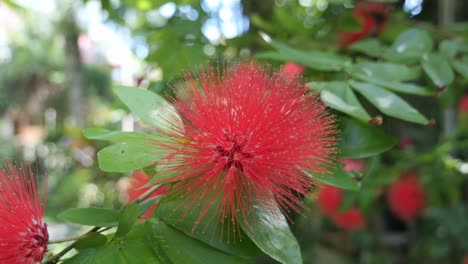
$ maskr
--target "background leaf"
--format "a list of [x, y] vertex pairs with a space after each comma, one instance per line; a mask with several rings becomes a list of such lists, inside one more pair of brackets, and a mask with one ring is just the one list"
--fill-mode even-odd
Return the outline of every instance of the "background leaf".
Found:
[[421, 64], [425, 72], [437, 87], [441, 88], [446, 86], [450, 84], [454, 81], [454, 75], [453, 71], [448, 62], [446, 58], [436, 53], [430, 53], [425, 55], [424, 55], [421, 61]]
[[341, 117], [340, 120], [339, 127], [341, 134], [339, 148], [340, 146], [340, 156], [352, 158], [364, 158], [379, 154], [388, 150], [395, 146], [397, 142], [395, 138], [387, 134], [383, 131], [369, 125], [358, 122], [346, 117]]
[[68, 209], [57, 215], [57, 219], [58, 218], [65, 221], [77, 224], [84, 225], [103, 227], [113, 227], [118, 225], [119, 217], [119, 212], [115, 210], [103, 208], [72, 208]]
[[391, 92], [381, 88], [373, 84], [362, 83], [354, 81], [350, 81], [349, 83], [353, 89], [357, 91], [373, 104], [377, 108], [384, 113], [391, 116], [404, 120], [416, 123], [423, 124], [427, 124], [429, 121], [421, 114], [404, 100], [395, 94]]

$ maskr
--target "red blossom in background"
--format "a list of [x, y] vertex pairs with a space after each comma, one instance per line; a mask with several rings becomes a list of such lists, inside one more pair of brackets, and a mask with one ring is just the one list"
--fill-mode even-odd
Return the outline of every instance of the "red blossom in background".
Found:
[[294, 63], [292, 62], [286, 62], [281, 68], [281, 72], [286, 75], [289, 76], [295, 77], [300, 75], [305, 71], [305, 67]]
[[37, 190], [37, 182], [30, 166], [25, 167], [15, 168], [10, 162], [7, 170], [0, 169], [0, 263], [23, 264], [31, 264], [40, 263], [47, 250], [48, 235], [47, 226], [42, 220], [45, 208], [45, 192], [42, 200]]
[[468, 95], [464, 95], [460, 100], [458, 106], [458, 113], [461, 113], [468, 114]]
[[332, 216], [332, 219], [335, 224], [339, 227], [346, 230], [352, 231], [356, 230], [360, 230], [365, 227], [366, 221], [366, 220], [360, 210], [356, 208], [350, 208], [350, 209], [342, 213], [338, 213]]
[[344, 48], [368, 36], [378, 36], [384, 29], [387, 23], [388, 17], [391, 11], [391, 7], [384, 3], [367, 1], [363, 1], [358, 3], [355, 7], [353, 11], [353, 15], [358, 22], [359, 22], [361, 26], [361, 30], [356, 32], [339, 32], [339, 38], [340, 46]]
[[414, 140], [411, 138], [403, 138], [401, 139], [400, 139], [398, 144], [398, 148], [403, 150], [406, 149], [407, 149], [413, 145], [414, 145]]
[[339, 227], [350, 231], [359, 230], [365, 227], [366, 221], [363, 215], [359, 209], [355, 208], [351, 208], [343, 212], [340, 212], [340, 207], [343, 201], [343, 197], [342, 190], [338, 188], [331, 186], [324, 186], [318, 191], [317, 200], [317, 205], [324, 215], [326, 215]]
[[262, 208], [267, 210], [277, 202], [280, 206], [300, 210], [302, 200], [293, 193], [307, 195], [314, 181], [302, 171], [326, 173], [332, 164], [332, 156], [335, 152], [336, 132], [333, 119], [326, 111], [324, 104], [319, 101], [317, 95], [308, 93], [307, 87], [297, 79], [276, 72], [271, 78], [267, 71], [254, 63], [238, 65], [224, 70], [220, 76], [218, 71], [209, 69], [201, 74], [197, 80], [191, 74], [187, 78], [189, 87], [182, 93], [178, 93], [174, 105], [183, 120], [183, 126], [175, 121], [171, 123], [179, 127], [171, 132], [166, 132], [169, 143], [155, 142], [159, 150], [162, 146], [176, 154], [168, 163], [170, 168], [167, 172], [177, 176], [171, 176], [161, 182], [176, 182], [167, 195], [170, 197], [183, 198], [185, 202], [180, 207], [186, 206], [186, 211], [198, 206], [201, 210], [198, 221], [203, 219], [216, 202], [215, 211], [209, 220], [231, 218], [235, 225], [241, 217], [247, 225], [246, 216], [253, 208], [253, 199], [257, 200]]
[[365, 170], [366, 165], [367, 161], [364, 159], [354, 159], [342, 158], [338, 161], [344, 165], [343, 170], [344, 170], [348, 172], [353, 172], [363, 173]]
[[465, 255], [463, 260], [463, 264], [468, 264], [468, 255]]
[[404, 175], [393, 183], [390, 187], [388, 191], [387, 200], [391, 211], [395, 216], [404, 221], [410, 221], [415, 219], [421, 214], [424, 209], [426, 205], [425, 200], [425, 194], [417, 176], [413, 175]]
[[[131, 174], [130, 180], [130, 185], [128, 189], [128, 202], [133, 202], [139, 197], [152, 187], [148, 187], [142, 188], [144, 186], [152, 179], [146, 175], [143, 171], [136, 171]], [[164, 186], [152, 193], [147, 199], [159, 196], [165, 194], [169, 188]], [[158, 204], [154, 204], [149, 210], [142, 215], [142, 218], [150, 218]]]

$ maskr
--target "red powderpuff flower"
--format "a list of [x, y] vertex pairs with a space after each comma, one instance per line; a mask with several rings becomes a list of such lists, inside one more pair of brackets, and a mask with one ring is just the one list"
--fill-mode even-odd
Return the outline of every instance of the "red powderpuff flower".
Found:
[[294, 63], [292, 62], [287, 62], [282, 66], [281, 71], [284, 75], [295, 77], [300, 75], [305, 71], [305, 67]]
[[16, 168], [9, 162], [7, 170], [0, 169], [0, 263], [18, 263], [31, 264], [40, 263], [47, 250], [48, 235], [47, 226], [42, 220], [45, 208], [45, 191], [43, 199], [40, 198], [37, 189], [37, 178], [36, 180], [30, 166]]
[[461, 113], [468, 114], [468, 95], [464, 95], [460, 100], [458, 106], [458, 112]]
[[388, 191], [387, 200], [391, 211], [395, 216], [404, 221], [408, 221], [413, 220], [421, 214], [425, 207], [425, 194], [423, 189], [417, 177], [413, 175], [405, 175], [393, 183], [390, 187]]
[[[136, 171], [131, 174], [130, 180], [130, 185], [128, 191], [128, 202], [132, 202], [139, 198], [143, 194], [147, 192], [151, 187], [147, 187], [141, 188], [144, 186], [152, 179], [146, 175], [143, 171]], [[154, 192], [146, 199], [148, 199], [162, 195], [166, 193], [169, 188], [165, 186], [159, 188]], [[142, 218], [150, 218], [158, 204], [154, 204], [149, 210], [142, 215]]]
[[[185, 212], [196, 207], [201, 210], [197, 223], [209, 214], [209, 220], [230, 218], [235, 225], [241, 217], [248, 226], [246, 215], [254, 209], [254, 200], [258, 201], [259, 206], [267, 210], [277, 202], [282, 208], [287, 207], [297, 211], [301, 206], [301, 200], [298, 196], [307, 194], [313, 183], [312, 178], [303, 172], [326, 173], [332, 164], [332, 156], [335, 152], [336, 132], [333, 118], [326, 112], [324, 104], [319, 101], [317, 95], [308, 93], [307, 87], [296, 78], [290, 78], [281, 73], [275, 73], [270, 78], [268, 71], [253, 63], [245, 63], [226, 69], [222, 72], [209, 69], [201, 73], [197, 81], [193, 75], [187, 75], [188, 86], [184, 93], [178, 93], [174, 105], [183, 122], [171, 121], [177, 129], [165, 131], [166, 139], [155, 144], [171, 150], [174, 158], [168, 161], [168, 177], [160, 182], [176, 182], [168, 193], [169, 197], [182, 197], [183, 201], [179, 208], [185, 206]], [[215, 207], [213, 213], [208, 213], [211, 207]]]
[[356, 208], [350, 208], [350, 209], [344, 212], [339, 212], [331, 216], [332, 219], [335, 224], [339, 227], [343, 229], [351, 231], [360, 230], [365, 227], [366, 221], [366, 220], [360, 210]]
[[369, 2], [365, 1], [363, 2], [359, 2], [354, 9], [353, 12], [354, 17], [358, 20], [361, 25], [361, 30], [357, 32], [340, 32], [339, 35], [340, 44], [342, 47], [346, 47], [370, 35], [378, 36], [382, 32], [386, 25], [389, 14], [391, 10], [390, 6], [386, 4], [377, 2]]
[[342, 190], [333, 186], [326, 186], [319, 189], [317, 197], [317, 205], [322, 212], [326, 215], [331, 218], [334, 223], [339, 227], [351, 231], [358, 230], [362, 229], [365, 225], [366, 221], [360, 210], [356, 208], [351, 208], [343, 212], [340, 212], [340, 207], [342, 203], [343, 197]]

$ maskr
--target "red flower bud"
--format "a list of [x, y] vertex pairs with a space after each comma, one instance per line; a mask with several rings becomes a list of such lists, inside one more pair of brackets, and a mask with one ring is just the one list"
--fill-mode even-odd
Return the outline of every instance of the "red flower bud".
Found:
[[424, 209], [426, 205], [425, 200], [425, 194], [423, 188], [420, 183], [418, 178], [414, 175], [410, 175], [408, 176], [404, 176], [399, 179], [393, 183], [390, 187], [388, 191], [387, 200], [391, 211], [395, 216], [404, 221], [410, 221], [415, 219], [421, 214]]

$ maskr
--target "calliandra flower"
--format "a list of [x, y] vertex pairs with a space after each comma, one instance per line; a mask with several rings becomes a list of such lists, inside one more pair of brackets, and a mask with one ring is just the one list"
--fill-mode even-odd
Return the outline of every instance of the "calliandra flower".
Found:
[[328, 216], [337, 226], [343, 229], [351, 231], [358, 230], [362, 229], [365, 225], [366, 221], [361, 211], [357, 208], [350, 208], [342, 212], [340, 208], [343, 202], [343, 195], [342, 190], [336, 187], [332, 186], [324, 186], [318, 191], [317, 200], [317, 204], [318, 208], [322, 211], [324, 215]]
[[424, 209], [426, 205], [425, 200], [425, 194], [421, 184], [418, 179], [416, 175], [406, 174], [408, 175], [404, 175], [394, 182], [389, 188], [387, 196], [387, 200], [390, 210], [395, 216], [401, 220], [406, 221], [410, 221], [415, 219], [421, 214]]
[[460, 100], [458, 106], [458, 113], [461, 114], [468, 114], [468, 95], [464, 95]]
[[33, 264], [40, 263], [47, 250], [48, 235], [47, 226], [42, 220], [45, 208], [46, 191], [42, 200], [38, 192], [38, 179], [35, 179], [32, 170], [30, 166], [22, 166], [16, 169], [10, 162], [7, 170], [0, 169], [0, 263], [12, 263]]
[[362, 173], [365, 171], [366, 163], [367, 163], [366, 160], [362, 159], [356, 159], [342, 158], [338, 161], [344, 165], [343, 170], [347, 171], [348, 172], [355, 172]]
[[[307, 87], [296, 78], [291, 78], [281, 73], [275, 73], [270, 77], [268, 71], [253, 63], [244, 63], [222, 70], [206, 69], [197, 78], [191, 74], [187, 76], [188, 86], [184, 92], [178, 92], [173, 103], [183, 122], [173, 120], [174, 130], [165, 132], [166, 139], [154, 143], [158, 149], [167, 148], [174, 154], [172, 159], [167, 161], [169, 177], [163, 174], [161, 183], [176, 182], [168, 192], [168, 197], [183, 198], [183, 202], [178, 208], [185, 207], [184, 212], [197, 207], [201, 210], [196, 224], [209, 214], [209, 220], [224, 221], [230, 219], [229, 223], [238, 223], [240, 218], [248, 225], [247, 216], [254, 208], [253, 200], [257, 200], [261, 210], [268, 210], [277, 203], [282, 207], [298, 211], [302, 208], [300, 195], [306, 196], [314, 181], [304, 171], [311, 173], [327, 173], [333, 162], [332, 157], [335, 152], [336, 134], [333, 118], [326, 112], [324, 104], [320, 102], [316, 94], [308, 93]], [[208, 213], [211, 207], [215, 207], [213, 213]]]
[[339, 38], [340, 46], [344, 48], [368, 36], [378, 36], [384, 29], [387, 23], [387, 20], [391, 10], [390, 6], [384, 3], [367, 1], [363, 1], [358, 3], [353, 10], [353, 15], [358, 22], [360, 23], [361, 27], [361, 31], [351, 32], [339, 32]]
[[288, 76], [292, 76], [293, 77], [301, 75], [305, 70], [305, 67], [294, 63], [292, 62], [286, 62], [281, 68], [281, 72], [286, 75]]
[[[128, 202], [132, 202], [139, 198], [142, 195], [148, 191], [152, 187], [143, 187], [152, 179], [143, 172], [144, 171], [139, 170], [133, 172], [129, 180], [130, 181], [130, 185], [128, 189]], [[165, 186], [161, 186], [146, 199], [150, 199], [162, 195], [166, 193], [169, 188]], [[154, 204], [149, 210], [142, 215], [142, 218], [150, 218], [156, 208], [157, 204]]]

